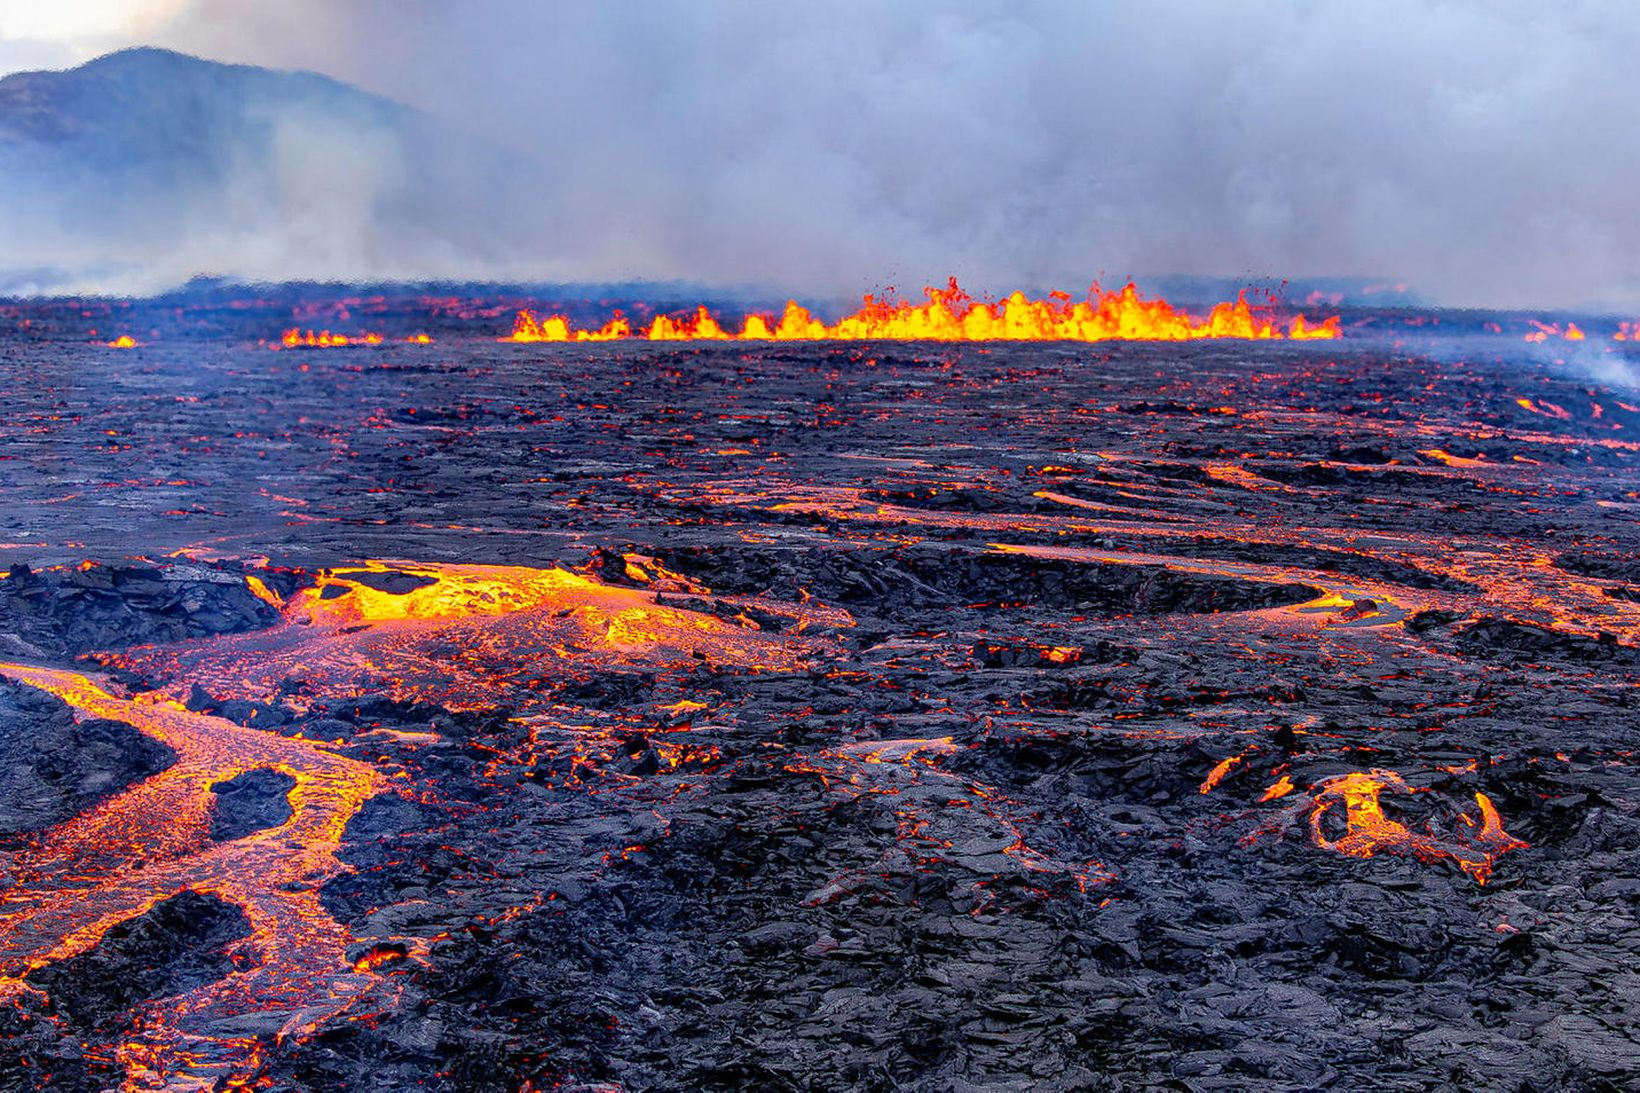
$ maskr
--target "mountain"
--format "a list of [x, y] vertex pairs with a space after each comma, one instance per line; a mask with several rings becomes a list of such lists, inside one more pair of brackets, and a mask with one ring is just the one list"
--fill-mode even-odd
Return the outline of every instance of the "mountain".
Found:
[[166, 50], [143, 48], [112, 53], [69, 71], [17, 73], [0, 80], [0, 293], [62, 289], [154, 290], [202, 273], [260, 280], [304, 276], [375, 280], [484, 270], [487, 253], [499, 251], [511, 228], [503, 211], [520, 195], [509, 182], [532, 174], [504, 153], [429, 115], [320, 75], [217, 63]]

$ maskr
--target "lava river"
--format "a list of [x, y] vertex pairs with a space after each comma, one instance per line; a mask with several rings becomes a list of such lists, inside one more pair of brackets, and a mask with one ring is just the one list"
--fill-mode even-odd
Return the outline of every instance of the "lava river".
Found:
[[[382, 771], [299, 738], [288, 738], [187, 709], [179, 698], [197, 683], [219, 697], [267, 698], [294, 674], [306, 695], [346, 696], [377, 691], [403, 698], [437, 697], [453, 706], [494, 706], [500, 692], [527, 700], [526, 674], [576, 671], [573, 665], [709, 660], [754, 670], [802, 664], [809, 639], [762, 633], [754, 621], [662, 605], [658, 590], [612, 586], [565, 569], [377, 562], [323, 572], [286, 603], [253, 578], [249, 587], [281, 609], [281, 620], [267, 631], [145, 649], [104, 659], [170, 680], [171, 689], [122, 698], [107, 680], [66, 670], [0, 663], [0, 675], [54, 694], [82, 715], [124, 721], [175, 751], [175, 765], [45, 833], [38, 845], [17, 854], [9, 865], [10, 889], [0, 917], [0, 966], [7, 991], [29, 991], [28, 971], [84, 953], [114, 927], [187, 890], [215, 896], [243, 910], [253, 933], [234, 955], [236, 971], [212, 985], [146, 1006], [127, 1042], [107, 1048], [135, 1084], [149, 1079], [205, 1085], [253, 1066], [258, 1034], [298, 1035], [343, 1009], [378, 978], [346, 958], [354, 938], [320, 905], [320, 886], [348, 868], [335, 855], [348, 821], [390, 782]], [[259, 768], [293, 777], [288, 822], [224, 843], [211, 841], [212, 787]], [[673, 591], [695, 591], [646, 559], [632, 559], [626, 572]], [[795, 607], [793, 634], [821, 618], [839, 624], [845, 614]], [[392, 939], [414, 950], [420, 940]]]
[[[206, 1085], [244, 1067], [254, 1053], [257, 1032], [298, 1033], [344, 1007], [376, 978], [349, 968], [344, 953], [352, 939], [320, 905], [319, 886], [345, 868], [334, 855], [345, 826], [366, 800], [385, 789], [387, 779], [368, 765], [327, 752], [308, 743], [250, 729], [149, 696], [121, 698], [104, 681], [74, 672], [3, 663], [0, 675], [52, 693], [82, 714], [125, 721], [174, 750], [178, 759], [170, 768], [45, 833], [39, 844], [15, 855], [6, 869], [11, 881], [0, 915], [0, 967], [7, 992], [31, 990], [21, 976], [47, 963], [71, 958], [94, 946], [109, 928], [187, 890], [213, 895], [244, 910], [253, 932], [235, 961], [244, 967], [201, 991], [151, 1004], [137, 1022], [142, 1034], [112, 1049], [135, 1083], [145, 1074], [163, 1074], [170, 1083]], [[296, 779], [288, 798], [293, 814], [285, 824], [221, 844], [210, 840], [211, 787], [255, 768], [272, 768]]]

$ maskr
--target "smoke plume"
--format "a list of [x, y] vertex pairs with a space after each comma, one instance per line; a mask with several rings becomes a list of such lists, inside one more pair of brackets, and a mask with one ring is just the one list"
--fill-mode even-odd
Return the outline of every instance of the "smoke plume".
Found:
[[[1460, 4], [1431, 0], [1120, 3], [978, 0], [962, 3], [581, 2], [380, 0], [200, 0], [177, 11], [150, 40], [211, 58], [319, 71], [424, 111], [505, 152], [504, 180], [492, 165], [445, 187], [472, 213], [422, 253], [381, 245], [383, 204], [407, 200], [381, 173], [407, 170], [403, 157], [361, 155], [315, 167], [299, 134], [278, 150], [279, 169], [310, 179], [329, 249], [277, 232], [260, 233], [243, 263], [230, 240], [207, 232], [226, 272], [295, 276], [334, 274], [680, 279], [842, 294], [886, 283], [913, 287], [954, 273], [977, 288], [1084, 287], [1090, 279], [1162, 274], [1384, 278], [1451, 305], [1640, 307], [1640, 206], [1632, 198], [1640, 135], [1630, 116], [1640, 91], [1640, 9], [1614, 2]], [[326, 203], [338, 193], [364, 194], [349, 216]]]

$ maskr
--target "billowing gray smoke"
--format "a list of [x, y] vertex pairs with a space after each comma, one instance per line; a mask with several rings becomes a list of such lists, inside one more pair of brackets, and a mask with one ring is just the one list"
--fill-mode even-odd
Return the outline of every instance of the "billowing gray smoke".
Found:
[[[1316, 0], [1129, 2], [990, 0], [936, 4], [715, 2], [303, 0], [200, 2], [157, 37], [158, 43], [226, 59], [319, 70], [417, 108], [495, 144], [497, 155], [436, 156], [437, 186], [415, 156], [365, 143], [316, 166], [314, 134], [292, 130], [271, 161], [252, 164], [301, 181], [286, 187], [234, 180], [245, 197], [226, 220], [220, 210], [183, 217], [170, 239], [145, 240], [129, 266], [172, 277], [199, 269], [256, 276], [486, 276], [590, 279], [640, 277], [760, 284], [818, 294], [959, 277], [976, 288], [1084, 286], [1096, 275], [1353, 276], [1402, 281], [1444, 304], [1640, 307], [1640, 203], [1632, 198], [1640, 156], [1640, 9], [1617, 0], [1561, 3]], [[99, 244], [52, 220], [76, 254], [95, 256]]]

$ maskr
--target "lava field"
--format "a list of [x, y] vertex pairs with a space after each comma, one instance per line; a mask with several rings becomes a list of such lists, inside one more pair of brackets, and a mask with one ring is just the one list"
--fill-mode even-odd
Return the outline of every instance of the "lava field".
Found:
[[0, 1091], [171, 1088], [302, 1090], [1623, 1090], [1640, 1082], [1640, 396], [1499, 338], [1099, 344], [507, 344], [439, 332], [429, 343], [281, 349], [225, 338], [163, 338], [125, 350], [41, 333], [0, 338], [0, 886]]

